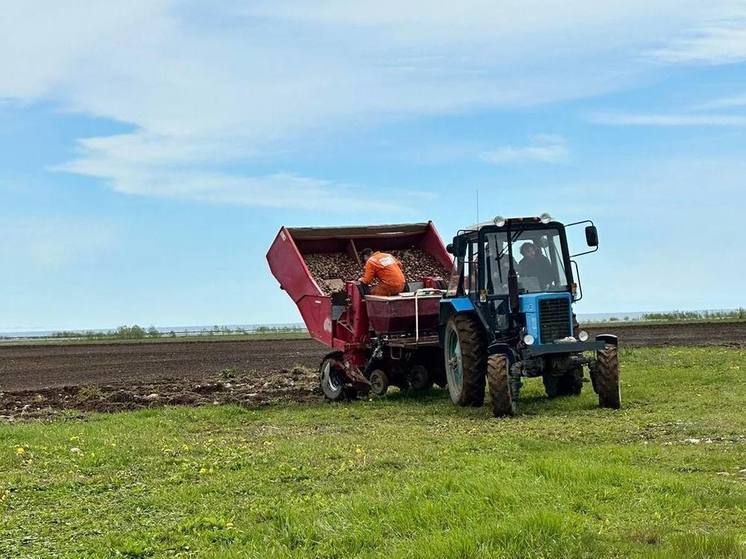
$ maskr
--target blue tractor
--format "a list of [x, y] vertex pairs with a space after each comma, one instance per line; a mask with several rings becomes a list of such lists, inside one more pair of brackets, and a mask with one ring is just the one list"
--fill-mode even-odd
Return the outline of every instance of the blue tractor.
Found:
[[[496, 217], [494, 221], [460, 231], [447, 248], [454, 257], [454, 266], [447, 292], [440, 305], [440, 341], [444, 351], [447, 383], [451, 400], [459, 406], [480, 406], [484, 403], [485, 387], [489, 386], [492, 409], [495, 416], [515, 415], [523, 378], [542, 377], [547, 397], [580, 395], [586, 366], [601, 407], [620, 408], [619, 368], [616, 336], [600, 335], [589, 341], [589, 334], [579, 328], [572, 305], [582, 297], [577, 266], [572, 257], [598, 250], [598, 232], [591, 220], [564, 225], [545, 214], [539, 217], [511, 218]], [[568, 248], [566, 228], [584, 224], [588, 250], [571, 256]]]

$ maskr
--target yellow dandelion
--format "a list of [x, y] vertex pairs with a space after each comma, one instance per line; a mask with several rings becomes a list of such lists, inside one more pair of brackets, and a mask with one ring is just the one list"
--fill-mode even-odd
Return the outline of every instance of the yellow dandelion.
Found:
[[19, 456], [24, 456], [27, 452], [25, 448], [23, 447], [17, 447], [16, 450], [16, 454]]

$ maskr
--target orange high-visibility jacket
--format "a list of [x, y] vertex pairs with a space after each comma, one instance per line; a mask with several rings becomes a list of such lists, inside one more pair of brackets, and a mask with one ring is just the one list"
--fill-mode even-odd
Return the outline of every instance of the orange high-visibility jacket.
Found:
[[401, 264], [395, 257], [390, 254], [379, 252], [375, 252], [366, 262], [362, 281], [366, 284], [370, 284], [377, 277], [381, 283], [395, 287], [402, 287], [406, 282], [404, 274], [401, 268]]

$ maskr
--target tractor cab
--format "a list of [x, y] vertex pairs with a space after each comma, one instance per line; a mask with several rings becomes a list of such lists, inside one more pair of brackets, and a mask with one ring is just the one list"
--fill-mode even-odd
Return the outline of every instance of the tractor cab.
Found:
[[568, 227], [586, 224], [585, 233], [588, 249], [574, 256], [595, 252], [599, 246], [596, 226], [589, 221], [563, 225], [544, 213], [541, 217], [506, 218], [498, 217], [492, 222], [477, 225], [459, 232], [448, 247], [454, 262], [447, 293], [441, 302], [440, 314], [441, 336], [451, 396], [455, 403], [463, 405], [481, 405], [484, 398], [484, 386], [490, 365], [500, 361], [500, 367], [504, 369], [507, 392], [492, 398], [494, 411], [498, 415], [514, 413], [523, 377], [543, 376], [548, 396], [579, 394], [582, 386], [584, 364], [590, 367], [593, 381], [598, 360], [587, 357], [586, 352], [606, 351], [608, 345], [616, 348], [616, 338], [605, 335], [593, 341], [578, 327], [572, 305], [583, 296], [577, 275], [577, 266], [570, 253], [566, 233]]

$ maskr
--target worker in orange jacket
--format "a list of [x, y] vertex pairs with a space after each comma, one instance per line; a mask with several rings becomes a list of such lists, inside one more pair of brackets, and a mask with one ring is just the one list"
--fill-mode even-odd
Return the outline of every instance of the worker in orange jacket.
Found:
[[406, 280], [404, 274], [401, 268], [401, 264], [395, 257], [388, 253], [378, 252], [374, 253], [372, 249], [367, 248], [362, 251], [362, 256], [365, 264], [363, 276], [359, 280], [362, 284], [369, 285], [374, 279], [378, 279], [380, 283], [371, 289], [370, 294], [375, 295], [391, 296], [399, 294], [405, 290]]

